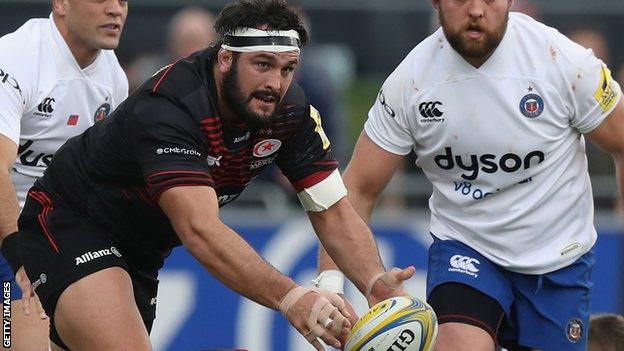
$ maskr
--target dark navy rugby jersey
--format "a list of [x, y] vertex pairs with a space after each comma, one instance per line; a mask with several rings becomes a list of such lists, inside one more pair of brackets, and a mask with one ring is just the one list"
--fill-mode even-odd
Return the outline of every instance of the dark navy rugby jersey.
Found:
[[259, 130], [249, 130], [245, 124], [229, 124], [219, 118], [212, 68], [216, 49], [209, 48], [166, 67], [131, 94], [127, 100], [106, 119], [69, 141], [58, 151], [44, 176], [35, 185], [49, 193], [56, 202], [78, 213], [85, 213], [109, 227], [112, 231], [134, 236], [126, 232], [166, 232], [166, 246], [179, 243], [166, 217], [157, 204], [161, 194], [169, 188], [188, 185], [206, 185], [215, 188], [220, 206], [234, 200], [262, 170], [275, 162], [298, 191], [318, 183], [336, 169], [338, 165], [329, 148], [329, 143], [322, 131], [319, 113], [310, 106], [302, 89], [293, 81], [278, 109], [277, 117], [271, 125]]

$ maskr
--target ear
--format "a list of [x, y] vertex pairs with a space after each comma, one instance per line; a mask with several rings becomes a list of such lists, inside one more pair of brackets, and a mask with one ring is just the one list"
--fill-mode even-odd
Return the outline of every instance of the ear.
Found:
[[230, 71], [233, 60], [233, 52], [225, 49], [221, 48], [218, 53], [217, 58], [217, 64], [220, 72], [223, 73], [227, 73]]
[[67, 13], [67, 9], [69, 5], [67, 0], [52, 0], [52, 8], [54, 13], [62, 17], [66, 15]]
[[508, 0], [508, 7], [509, 11], [513, 6], [514, 4], [514, 0]]
[[432, 5], [435, 10], [435, 11], [439, 11], [440, 1], [441, 0], [430, 0], [431, 5]]

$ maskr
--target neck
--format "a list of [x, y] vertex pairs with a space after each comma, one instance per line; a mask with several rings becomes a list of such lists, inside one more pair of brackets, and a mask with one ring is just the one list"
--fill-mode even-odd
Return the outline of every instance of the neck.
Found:
[[86, 68], [94, 62], [98, 55], [100, 50], [89, 47], [86, 43], [76, 36], [71, 33], [63, 20], [56, 15], [53, 15], [54, 22], [57, 28], [70, 50], [70, 51], [81, 69]]

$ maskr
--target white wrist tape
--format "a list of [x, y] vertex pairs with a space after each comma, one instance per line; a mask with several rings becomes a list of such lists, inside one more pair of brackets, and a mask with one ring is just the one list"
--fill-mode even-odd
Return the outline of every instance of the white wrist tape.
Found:
[[319, 212], [326, 210], [348, 194], [342, 179], [338, 170], [335, 170], [326, 178], [320, 182], [309, 188], [307, 188], [297, 194], [300, 201], [306, 211]]
[[316, 288], [332, 292], [338, 294], [344, 294], [344, 286], [345, 276], [341, 271], [337, 270], [325, 270], [319, 274], [316, 278], [312, 280], [312, 286], [316, 287]]

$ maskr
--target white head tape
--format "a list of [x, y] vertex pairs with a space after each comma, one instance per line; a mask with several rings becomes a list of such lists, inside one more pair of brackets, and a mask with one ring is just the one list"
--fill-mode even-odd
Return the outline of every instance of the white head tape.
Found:
[[239, 52], [251, 52], [266, 51], [273, 52], [300, 51], [300, 37], [296, 30], [281, 31], [275, 30], [261, 30], [254, 28], [243, 27], [237, 29], [233, 32], [225, 36], [222, 48], [227, 50]]

